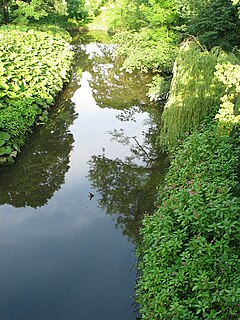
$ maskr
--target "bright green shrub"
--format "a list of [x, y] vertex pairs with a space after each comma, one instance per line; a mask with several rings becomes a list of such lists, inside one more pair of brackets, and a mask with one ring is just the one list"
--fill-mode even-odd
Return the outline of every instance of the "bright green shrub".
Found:
[[142, 234], [143, 240], [138, 249], [140, 276], [137, 288], [137, 299], [140, 304], [140, 311], [144, 320], [160, 320], [181, 319], [188, 320], [207, 319], [224, 320], [229, 319], [236, 320], [240, 318], [240, 262], [239, 258], [240, 248], [240, 201], [233, 195], [237, 185], [236, 171], [239, 159], [239, 150], [234, 149], [233, 140], [226, 135], [220, 136], [216, 126], [203, 132], [193, 133], [178, 151], [171, 164], [164, 189], [160, 191], [160, 207], [153, 215], [146, 216], [143, 222]]
[[73, 54], [69, 47], [69, 43], [63, 38], [61, 33], [49, 33], [38, 31], [31, 29], [19, 29], [6, 27], [0, 29], [0, 110], [0, 135], [10, 137], [3, 142], [0, 151], [0, 163], [11, 161], [16, 155], [31, 129], [36, 122], [42, 122], [46, 119], [48, 107], [54, 102], [55, 97], [69, 77], [69, 71]]
[[240, 63], [238, 60], [237, 63], [233, 63], [229, 62], [222, 64], [217, 64], [216, 69], [215, 75], [225, 86], [225, 90], [224, 95], [221, 99], [221, 105], [219, 110], [216, 116], [216, 118], [219, 122], [223, 128], [230, 132], [238, 127], [239, 129], [240, 119], [240, 81], [239, 83], [240, 75]]

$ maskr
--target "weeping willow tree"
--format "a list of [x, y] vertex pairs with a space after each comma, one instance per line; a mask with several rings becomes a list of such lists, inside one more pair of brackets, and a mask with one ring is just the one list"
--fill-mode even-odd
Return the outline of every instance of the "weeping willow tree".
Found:
[[223, 64], [230, 60], [236, 60], [236, 56], [227, 54], [218, 47], [213, 48], [210, 52], [201, 47], [199, 44], [193, 41], [187, 41], [181, 48], [175, 62], [169, 98], [162, 116], [162, 124], [160, 140], [161, 144], [165, 148], [173, 147], [177, 145], [179, 141], [183, 140], [207, 118], [214, 118], [220, 107], [221, 99], [224, 95], [225, 89], [224, 83], [219, 80], [215, 73], [217, 64]]

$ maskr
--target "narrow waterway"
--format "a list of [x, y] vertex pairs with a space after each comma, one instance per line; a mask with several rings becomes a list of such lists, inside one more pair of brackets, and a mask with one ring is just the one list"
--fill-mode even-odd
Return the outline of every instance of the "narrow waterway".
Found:
[[77, 39], [75, 43], [76, 61], [73, 77], [69, 85], [65, 88], [56, 105], [50, 112], [49, 120], [44, 126], [36, 128], [15, 164], [0, 171], [0, 320], [134, 320], [139, 316], [134, 305], [134, 289], [136, 277], [135, 258], [134, 252], [142, 216], [153, 210], [157, 186], [164, 176], [165, 161], [156, 148], [156, 134], [158, 127], [159, 109], [146, 98], [146, 85], [150, 80], [150, 76], [137, 74], [127, 75], [118, 67], [113, 55], [114, 46], [104, 44], [95, 37], [89, 35]]

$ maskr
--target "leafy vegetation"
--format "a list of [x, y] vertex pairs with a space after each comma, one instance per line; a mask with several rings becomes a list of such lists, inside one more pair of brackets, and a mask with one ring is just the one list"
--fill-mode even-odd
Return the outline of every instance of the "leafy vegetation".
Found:
[[239, 219], [240, 207], [240, 202], [234, 195], [238, 182], [236, 173], [239, 161], [239, 148], [236, 148], [236, 139], [239, 144], [239, 138], [219, 134], [219, 127], [215, 125], [201, 132], [194, 132], [179, 149], [172, 162], [166, 178], [164, 189], [160, 191], [159, 208], [155, 214], [145, 217], [142, 232], [143, 240], [138, 249], [141, 274], [137, 288], [137, 295], [143, 319], [151, 320], [164, 319], [217, 319], [239, 319], [240, 279], [239, 271], [240, 227]]
[[[227, 96], [234, 100], [239, 91], [236, 87], [239, 75], [238, 66], [239, 61], [235, 54], [226, 54], [220, 47], [213, 48], [210, 52], [202, 47], [198, 43], [186, 41], [182, 46], [176, 59], [174, 68], [170, 94], [162, 116], [162, 126], [161, 130], [160, 141], [163, 147], [168, 148], [174, 147], [201, 124], [203, 120], [214, 118], [219, 109], [220, 104], [222, 99], [226, 100], [225, 95], [225, 90], [230, 91]], [[228, 84], [227, 81], [227, 76], [225, 71], [223, 78], [220, 75], [222, 68], [228, 68]], [[226, 105], [220, 112], [226, 116]], [[230, 76], [231, 71], [230, 64], [234, 72], [234, 77]], [[226, 117], [223, 121], [227, 121]], [[215, 72], [217, 67], [218, 72]]]
[[239, 169], [239, 76], [240, 78], [238, 52], [226, 54], [220, 47], [207, 50], [195, 41], [187, 41], [183, 45], [175, 62], [169, 98], [162, 115], [162, 123], [160, 142], [171, 153], [172, 161], [166, 177], [164, 189], [159, 189], [159, 208], [155, 213], [144, 218], [142, 232], [142, 243], [137, 247], [140, 260], [139, 268], [141, 272], [137, 289], [137, 296], [143, 319], [153, 320], [160, 319], [239, 319], [240, 280], [239, 267], [240, 231], [239, 214], [240, 210], [238, 173]]
[[239, 46], [240, 39], [238, 29], [239, 31], [240, 24], [238, 12], [239, 4], [238, 0], [207, 0], [201, 1], [201, 6], [197, 0], [157, 0], [133, 0], [110, 1], [90, 0], [89, 7], [96, 16], [92, 27], [98, 25], [112, 33], [118, 32], [115, 39], [119, 44], [118, 55], [125, 57], [124, 68], [129, 71], [136, 69], [143, 71], [152, 70], [159, 72], [168, 73], [172, 70], [173, 64], [176, 57], [179, 43], [186, 38], [193, 36], [205, 46], [209, 49], [217, 45], [222, 47], [225, 50], [231, 51], [235, 46]]
[[68, 81], [70, 72], [73, 53], [70, 49], [70, 35], [58, 26], [63, 26], [67, 27], [78, 26], [85, 20], [86, 16], [85, 7], [85, 1], [69, 0], [56, 0], [52, 1], [34, 0], [25, 1], [19, 0], [0, 0], [0, 10], [2, 14], [0, 21], [0, 25], [7, 25], [1, 27], [0, 32], [1, 43], [0, 66], [0, 107], [3, 112], [0, 113], [0, 164], [5, 163], [11, 163], [16, 156], [25, 141], [28, 134], [36, 123], [43, 123], [47, 118], [48, 110], [49, 106], [53, 103], [58, 93], [62, 88], [64, 83]]
[[240, 120], [240, 86], [239, 82], [240, 76], [240, 67], [239, 63], [233, 63], [229, 61], [227, 63], [217, 64], [216, 69], [215, 75], [225, 86], [225, 93], [221, 100], [221, 107], [217, 115], [216, 114], [216, 119], [220, 122], [221, 126], [225, 128], [229, 133], [237, 127], [239, 128]]
[[238, 45], [240, 40], [238, 31], [240, 26], [240, 22], [238, 18], [238, 12], [236, 7], [232, 5], [231, 1], [227, 0], [207, 0], [201, 1], [201, 6], [197, 0], [175, 0], [178, 6], [179, 14], [183, 20], [183, 23], [181, 27], [183, 31], [190, 35], [196, 36], [200, 42], [210, 48], [216, 45], [220, 45], [224, 49], [230, 49], [235, 46]]
[[31, 0], [27, 1], [17, 0], [0, 0], [0, 9], [2, 13], [2, 23], [7, 24], [10, 22], [17, 24], [26, 24], [31, 23], [35, 21], [39, 22], [43, 20], [45, 24], [49, 21], [55, 19], [55, 23], [62, 25], [65, 21], [71, 22], [75, 22], [76, 26], [80, 22], [86, 20], [85, 1], [83, 0], [42, 0]]
[[0, 29], [1, 44], [0, 75], [0, 105], [2, 112], [0, 114], [0, 162], [3, 163], [12, 161], [20, 149], [32, 127], [38, 122], [45, 122], [48, 112], [48, 108], [54, 101], [55, 97], [69, 77], [69, 72], [73, 54], [69, 48], [69, 44], [66, 39], [67, 35], [60, 33], [48, 33], [31, 29], [11, 27], [7, 26]]
[[96, 12], [98, 20], [94, 20], [93, 27], [96, 22], [101, 25], [111, 33], [116, 33], [115, 40], [118, 44], [117, 55], [126, 58], [122, 67], [131, 72], [135, 69], [142, 71], [153, 70], [167, 73], [171, 72], [177, 52], [177, 41], [174, 29], [177, 19], [176, 7], [173, 0], [164, 0], [158, 1], [154, 0], [148, 1], [138, 1], [123, 0], [119, 1], [104, 1], [104, 6], [102, 1], [89, 1], [94, 5], [98, 4]]
[[136, 69], [142, 72], [146, 72], [150, 70], [156, 72], [170, 74], [173, 68], [174, 61], [177, 55], [177, 47], [174, 40], [174, 34], [170, 32], [165, 28], [162, 28], [157, 31], [159, 32], [154, 32], [148, 29], [144, 29], [139, 33], [134, 33], [127, 31], [120, 33], [115, 36], [115, 40], [119, 46], [117, 49], [116, 54], [119, 56], [124, 56], [125, 58], [123, 63], [123, 67], [126, 71], [131, 72]]

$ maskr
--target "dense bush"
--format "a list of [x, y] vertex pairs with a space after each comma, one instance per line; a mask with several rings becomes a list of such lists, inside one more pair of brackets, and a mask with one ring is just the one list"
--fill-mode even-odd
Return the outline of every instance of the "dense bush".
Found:
[[73, 54], [70, 49], [67, 41], [62, 33], [49, 33], [28, 29], [6, 27], [0, 29], [0, 36], [1, 40], [0, 49], [0, 107], [1, 111], [0, 116], [0, 163], [8, 162], [12, 160], [16, 155], [36, 121], [41, 122], [45, 120], [48, 108], [54, 101], [56, 94], [62, 89], [63, 83], [67, 81], [69, 76], [69, 71]]
[[240, 317], [239, 303], [240, 299], [240, 262], [239, 258], [240, 246], [240, 201], [233, 195], [237, 185], [236, 171], [239, 159], [239, 151], [235, 147], [231, 138], [219, 134], [218, 127], [215, 126], [202, 132], [197, 132], [191, 135], [177, 153], [167, 174], [165, 187], [160, 193], [160, 206], [156, 213], [148, 216], [144, 219], [142, 233], [143, 241], [138, 251], [141, 273], [137, 289], [137, 296], [143, 319], [152, 320], [164, 319], [168, 320], [175, 319], [193, 320], [197, 319], [236, 320]]

